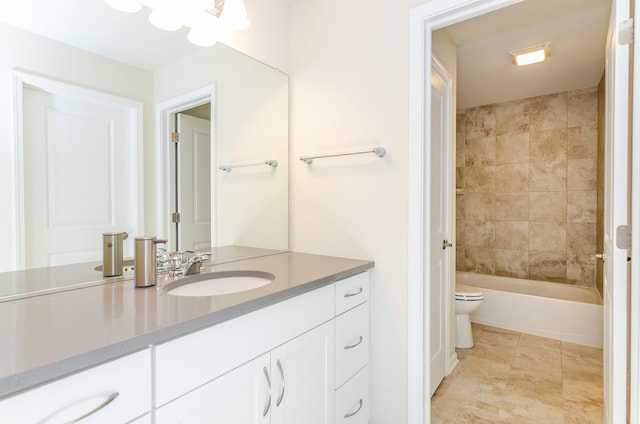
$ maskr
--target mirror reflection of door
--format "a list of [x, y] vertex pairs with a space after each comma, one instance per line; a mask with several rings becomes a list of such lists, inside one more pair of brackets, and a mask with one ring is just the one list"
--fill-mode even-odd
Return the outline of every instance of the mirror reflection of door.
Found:
[[[138, 208], [129, 200], [138, 198], [136, 140], [138, 111], [126, 100], [113, 98], [88, 90], [81, 90], [60, 83], [54, 91], [25, 84], [22, 90], [22, 142], [24, 185], [24, 269], [100, 260], [102, 256], [102, 233], [125, 231], [133, 234], [138, 231]], [[124, 256], [132, 256], [132, 246], [128, 243], [124, 247]]]
[[176, 114], [176, 131], [179, 135], [179, 142], [175, 144], [176, 160], [175, 191], [176, 195], [175, 204], [175, 212], [172, 218], [175, 228], [175, 237], [176, 243], [175, 250], [194, 250], [205, 251], [211, 248], [211, 147], [210, 124], [210, 104], [206, 104]]

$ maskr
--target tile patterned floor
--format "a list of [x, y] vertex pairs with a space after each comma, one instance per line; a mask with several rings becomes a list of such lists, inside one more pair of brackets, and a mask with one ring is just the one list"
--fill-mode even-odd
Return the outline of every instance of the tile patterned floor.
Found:
[[457, 349], [459, 364], [451, 374], [443, 381], [431, 400], [432, 424], [484, 423], [553, 424], [601, 424], [603, 419], [602, 355], [601, 349], [485, 326], [473, 324], [475, 346], [471, 349]]

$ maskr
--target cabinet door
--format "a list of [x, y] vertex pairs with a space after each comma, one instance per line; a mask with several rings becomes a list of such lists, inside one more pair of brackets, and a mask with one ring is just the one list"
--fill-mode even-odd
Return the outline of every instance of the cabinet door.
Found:
[[270, 420], [271, 397], [270, 390], [270, 383], [271, 377], [269, 355], [268, 353], [241, 366], [165, 405], [157, 410], [156, 424], [181, 423], [197, 424], [202, 423], [247, 424], [268, 424]]
[[271, 352], [272, 395], [271, 418], [271, 424], [332, 424], [334, 419], [334, 397], [333, 393], [334, 381], [334, 322], [330, 321], [284, 344]]

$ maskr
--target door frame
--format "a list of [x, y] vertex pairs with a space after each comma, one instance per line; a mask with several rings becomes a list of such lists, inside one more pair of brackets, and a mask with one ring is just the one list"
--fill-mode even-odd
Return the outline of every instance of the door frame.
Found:
[[[170, 163], [171, 151], [171, 134], [174, 130], [175, 115], [182, 111], [211, 102], [210, 134], [211, 138], [211, 164], [215, 164], [215, 111], [216, 85], [212, 84], [180, 95], [160, 103], [156, 107], [156, 195], [157, 201], [156, 214], [158, 237], [166, 240], [169, 247], [175, 239], [171, 231], [170, 215], [173, 206], [172, 201], [172, 190], [170, 170], [174, 169], [174, 165]], [[216, 196], [211, 195], [211, 218], [212, 232], [214, 232]], [[215, 173], [211, 172], [211, 189], [215, 191]]]
[[90, 102], [127, 109], [131, 119], [132, 138], [136, 141], [130, 146], [129, 153], [133, 159], [136, 169], [132, 173], [136, 178], [131, 198], [136, 200], [137, 213], [134, 231], [139, 233], [143, 227], [144, 215], [144, 167], [143, 144], [143, 106], [142, 102], [78, 86], [19, 70], [13, 70], [13, 109], [12, 114], [14, 155], [13, 159], [14, 169], [15, 188], [10, 201], [14, 204], [13, 231], [13, 243], [15, 255], [14, 266], [16, 270], [24, 269], [26, 253], [25, 236], [25, 222], [24, 217], [25, 207], [24, 164], [24, 144], [23, 127], [24, 123], [23, 108], [23, 94], [25, 87], [29, 86], [56, 95], [60, 95]]
[[409, 94], [410, 98], [409, 139], [409, 168], [408, 265], [408, 381], [407, 413], [408, 422], [414, 424], [430, 423], [430, 402], [428, 397], [430, 377], [430, 371], [425, 359], [430, 351], [430, 331], [428, 323], [430, 311], [426, 288], [430, 283], [427, 268], [424, 258], [430, 257], [430, 246], [424, 236], [425, 224], [429, 222], [431, 200], [429, 196], [430, 176], [428, 151], [425, 147], [431, 143], [429, 129], [430, 124], [431, 72], [432, 42], [431, 35], [433, 31], [452, 24], [520, 2], [522, 0], [433, 0], [411, 9], [409, 29]]

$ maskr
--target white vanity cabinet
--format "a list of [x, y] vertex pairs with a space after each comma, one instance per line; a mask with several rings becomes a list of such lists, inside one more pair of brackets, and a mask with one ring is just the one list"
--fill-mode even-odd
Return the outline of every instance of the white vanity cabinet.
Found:
[[368, 301], [369, 287], [369, 276], [367, 271], [335, 283], [335, 303], [336, 307], [335, 328], [335, 424], [366, 424], [369, 420], [369, 372], [368, 368], [369, 354], [369, 305]]
[[160, 345], [155, 347], [156, 403], [156, 419], [158, 423], [190, 422], [259, 423], [308, 423], [329, 424], [333, 421], [334, 351], [334, 295], [333, 286], [327, 286]]
[[0, 422], [16, 424], [25, 423], [49, 423], [70, 422], [95, 423], [127, 423], [135, 420], [136, 424], [150, 423], [151, 391], [151, 361], [150, 348], [37, 387], [0, 401]]
[[333, 419], [333, 377], [332, 373], [333, 323], [328, 322], [303, 334], [265, 354], [217, 378], [158, 409], [155, 423], [162, 424], [182, 422], [193, 424], [204, 423], [249, 424], [330, 424]]

